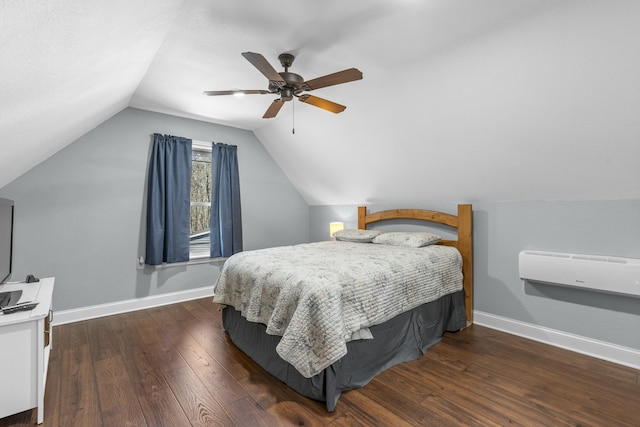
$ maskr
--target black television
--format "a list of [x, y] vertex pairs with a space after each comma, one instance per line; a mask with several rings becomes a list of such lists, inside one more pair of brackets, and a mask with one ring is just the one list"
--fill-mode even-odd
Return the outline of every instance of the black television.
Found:
[[12, 272], [13, 250], [13, 238], [14, 202], [11, 200], [0, 198], [0, 285], [4, 283], [10, 279]]

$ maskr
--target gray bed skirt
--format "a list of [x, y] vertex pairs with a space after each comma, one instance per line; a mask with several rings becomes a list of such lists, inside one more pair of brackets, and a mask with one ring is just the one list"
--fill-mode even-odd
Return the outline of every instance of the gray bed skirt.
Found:
[[326, 402], [326, 407], [329, 412], [334, 411], [338, 400], [343, 391], [363, 387], [378, 374], [399, 363], [416, 359], [426, 352], [428, 348], [439, 342], [445, 331], [456, 331], [465, 327], [466, 321], [464, 302], [464, 291], [459, 291], [401, 314], [386, 322], [369, 328], [374, 339], [352, 341], [347, 344], [347, 355], [312, 378], [305, 378], [291, 365], [280, 358], [275, 349], [281, 337], [266, 334], [264, 324], [249, 322], [231, 306], [224, 307], [222, 320], [224, 328], [234, 344], [265, 370], [301, 394], [312, 399]]

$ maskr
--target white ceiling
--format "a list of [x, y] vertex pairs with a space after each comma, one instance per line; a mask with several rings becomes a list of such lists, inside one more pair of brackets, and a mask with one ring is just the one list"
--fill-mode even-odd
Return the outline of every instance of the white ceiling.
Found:
[[[330, 204], [508, 200], [591, 200], [640, 198], [640, 119], [640, 24], [640, 2], [629, 0], [386, 0], [287, 0], [268, 2], [261, 0], [62, 0], [54, 2], [26, 0], [0, 2], [0, 188], [127, 106], [252, 130], [309, 204]], [[297, 55], [291, 71], [310, 79], [355, 66], [365, 74], [363, 80], [318, 90], [312, 94], [346, 105], [346, 111], [338, 115], [295, 101], [286, 104], [275, 119], [261, 119], [274, 96], [205, 97], [202, 90], [267, 89], [267, 79], [240, 55], [246, 51], [262, 53], [278, 71], [282, 71], [276, 56], [284, 51]]]

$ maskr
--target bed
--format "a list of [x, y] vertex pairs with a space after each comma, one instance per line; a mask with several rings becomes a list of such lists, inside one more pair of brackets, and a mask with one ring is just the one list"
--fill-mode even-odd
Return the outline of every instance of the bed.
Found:
[[[421, 209], [399, 209], [368, 213], [365, 206], [358, 207], [358, 230], [344, 230], [337, 240], [243, 252], [234, 255], [226, 261], [214, 289], [214, 302], [221, 304], [223, 325], [232, 342], [264, 369], [304, 396], [324, 402], [328, 411], [333, 411], [342, 392], [363, 386], [381, 372], [396, 364], [416, 359], [439, 341], [446, 331], [456, 331], [471, 324], [473, 311], [472, 248], [472, 206], [459, 204], [457, 215]], [[423, 232], [408, 233], [380, 231], [373, 224], [389, 220], [427, 221], [457, 229], [457, 240], [432, 239], [431, 233]]]

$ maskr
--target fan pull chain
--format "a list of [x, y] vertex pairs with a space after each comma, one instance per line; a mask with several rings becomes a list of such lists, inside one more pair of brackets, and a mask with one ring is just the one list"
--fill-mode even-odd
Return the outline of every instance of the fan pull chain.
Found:
[[292, 100], [292, 134], [295, 134], [295, 100]]

